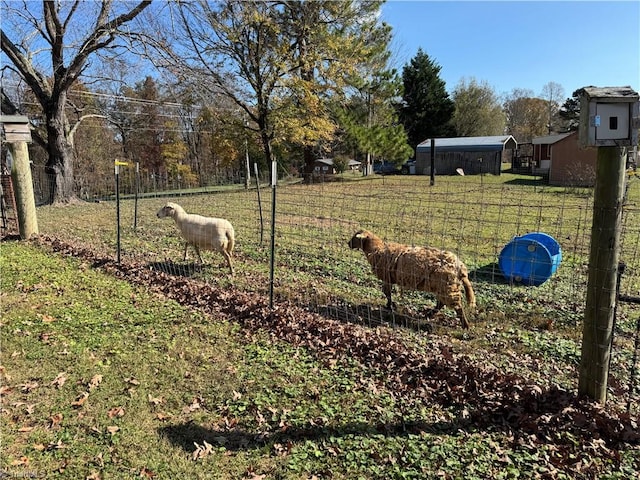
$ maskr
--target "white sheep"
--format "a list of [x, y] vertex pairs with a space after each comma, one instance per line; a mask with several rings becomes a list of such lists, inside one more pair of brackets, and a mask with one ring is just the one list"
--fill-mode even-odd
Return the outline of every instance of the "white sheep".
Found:
[[225, 258], [232, 275], [234, 274], [231, 256], [235, 242], [235, 233], [232, 225], [227, 219], [207, 217], [195, 214], [187, 214], [181, 206], [175, 203], [167, 202], [157, 213], [157, 218], [172, 217], [185, 240], [184, 261], [187, 257], [187, 249], [189, 244], [193, 245], [201, 263], [203, 263], [200, 253], [200, 248], [210, 250], [218, 250]]
[[463, 328], [469, 328], [469, 323], [462, 307], [462, 288], [466, 293], [466, 299], [470, 309], [476, 306], [475, 294], [468, 276], [467, 268], [454, 253], [431, 247], [414, 247], [393, 242], [385, 242], [370, 231], [358, 230], [348, 243], [350, 249], [362, 249], [374, 273], [383, 283], [383, 291], [387, 299], [387, 308], [393, 309], [391, 294], [393, 284], [414, 290], [429, 292], [437, 297], [437, 311], [445, 305], [452, 308], [461, 320]]

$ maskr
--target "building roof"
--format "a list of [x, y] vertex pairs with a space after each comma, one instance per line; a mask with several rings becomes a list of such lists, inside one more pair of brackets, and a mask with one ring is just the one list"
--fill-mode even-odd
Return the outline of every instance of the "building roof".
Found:
[[640, 98], [639, 94], [629, 86], [615, 87], [600, 87], [589, 86], [579, 90], [580, 95], [586, 95], [588, 99], [599, 100], [609, 102], [628, 102], [632, 103]]
[[556, 143], [561, 140], [571, 135], [572, 132], [565, 133], [552, 135], [537, 137], [532, 139], [532, 144], [537, 145], [547, 145]]
[[28, 124], [29, 120], [27, 116], [19, 115], [0, 115], [0, 123], [21, 123]]
[[[517, 147], [517, 143], [515, 139], [512, 135], [504, 135], [500, 136], [465, 137], [443, 138], [435, 138], [435, 147], [437, 151], [476, 151], [480, 152], [485, 151], [501, 151], [505, 149], [513, 149]], [[427, 139], [417, 146], [417, 151], [423, 152], [427, 152], [431, 150], [431, 139]]]
[[[316, 159], [316, 163], [321, 163], [329, 166], [333, 166], [335, 161], [331, 158], [318, 158], [320, 159]], [[361, 164], [361, 162], [351, 159], [350, 159], [348, 163], [348, 167], [357, 166]]]
[[316, 163], [321, 163], [329, 166], [333, 166], [334, 164], [334, 163], [333, 159], [329, 158], [318, 158], [320, 159], [316, 159]]

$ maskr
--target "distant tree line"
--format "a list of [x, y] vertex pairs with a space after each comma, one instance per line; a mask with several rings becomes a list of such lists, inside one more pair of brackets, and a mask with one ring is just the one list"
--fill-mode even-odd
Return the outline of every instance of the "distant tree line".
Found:
[[89, 178], [108, 177], [116, 158], [138, 163], [145, 175], [168, 182], [178, 179], [183, 186], [203, 185], [214, 176], [246, 176], [246, 156], [266, 171], [275, 159], [280, 173], [300, 175], [312, 182], [315, 159], [331, 155], [339, 168], [346, 168], [348, 158], [359, 160], [368, 174], [374, 161], [385, 159], [399, 164], [414, 155], [416, 145], [431, 137], [513, 134], [520, 143], [537, 136], [577, 128], [578, 108], [576, 93], [563, 103], [563, 87], [550, 81], [538, 97], [530, 91], [517, 89], [500, 99], [491, 86], [472, 77], [461, 79], [449, 95], [440, 74], [441, 67], [422, 50], [399, 72], [392, 68], [391, 27], [380, 20], [381, 0], [350, 2], [295, 0], [253, 2], [196, 0], [189, 2], [111, 2], [19, 2], [4, 0], [2, 4], [2, 114], [27, 114], [33, 126], [32, 159], [51, 175], [50, 202], [66, 202], [73, 198]]

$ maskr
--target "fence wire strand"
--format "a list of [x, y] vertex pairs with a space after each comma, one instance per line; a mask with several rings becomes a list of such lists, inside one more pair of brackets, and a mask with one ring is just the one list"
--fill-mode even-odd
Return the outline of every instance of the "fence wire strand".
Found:
[[[447, 308], [434, 317], [430, 313], [436, 303], [431, 295], [395, 287], [396, 311], [388, 311], [380, 282], [373, 274], [362, 252], [351, 250], [346, 243], [358, 228], [369, 229], [384, 239], [416, 246], [426, 245], [453, 251], [467, 266], [479, 302], [472, 323], [506, 322], [534, 330], [550, 330], [555, 326], [571, 333], [562, 341], [571, 346], [566, 353], [557, 351], [577, 367], [588, 274], [593, 202], [591, 189], [549, 187], [535, 179], [514, 179], [505, 182], [491, 176], [437, 177], [435, 185], [429, 186], [429, 177], [375, 177], [306, 185], [294, 181], [277, 186], [274, 289], [277, 300], [291, 301], [338, 320], [358, 323], [368, 326], [386, 325], [423, 330], [456, 328], [459, 324]], [[271, 212], [271, 195], [259, 195], [255, 187], [244, 189], [225, 185], [197, 190], [158, 190], [154, 185], [141, 187], [136, 209], [132, 192], [125, 189], [135, 184], [130, 178], [123, 185], [121, 212], [122, 258], [173, 274], [188, 276], [265, 296], [268, 291], [270, 254], [266, 239], [270, 238], [270, 220], [259, 213]], [[85, 243], [115, 258], [116, 230], [116, 206], [111, 195], [94, 195], [65, 206], [39, 206], [38, 211], [40, 232], [70, 241]], [[229, 219], [236, 229], [235, 277], [228, 277], [221, 254], [204, 251], [205, 265], [197, 265], [193, 249], [186, 263], [182, 258], [184, 243], [171, 219], [158, 219], [155, 214], [167, 200], [179, 203], [187, 212]], [[537, 288], [509, 283], [499, 266], [500, 251], [515, 238], [531, 232], [545, 232], [559, 243], [563, 257], [556, 271]], [[629, 182], [622, 220], [620, 260], [627, 266], [619, 284], [621, 296], [640, 297], [640, 180], [633, 178]], [[616, 379], [620, 372], [639, 371], [631, 368], [636, 322], [640, 312], [638, 304], [619, 302], [612, 365], [614, 382], [637, 408], [640, 393], [628, 391], [632, 378]], [[43, 175], [35, 175], [37, 185], [45, 192]]]

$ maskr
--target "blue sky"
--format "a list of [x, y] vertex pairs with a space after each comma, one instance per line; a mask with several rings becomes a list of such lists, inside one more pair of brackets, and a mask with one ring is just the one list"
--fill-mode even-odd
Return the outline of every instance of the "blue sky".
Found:
[[393, 26], [394, 38], [392, 50], [396, 56], [396, 66], [401, 73], [404, 65], [410, 62], [420, 48], [441, 67], [440, 76], [446, 83], [447, 89], [450, 93], [463, 77], [486, 81], [498, 95], [507, 94], [516, 88], [532, 90], [535, 95], [540, 94], [544, 85], [550, 82], [558, 83], [564, 88], [566, 97], [570, 97], [574, 90], [591, 85], [600, 87], [629, 85], [637, 92], [640, 88], [640, 1], [512, 1], [460, 1], [388, 0], [382, 10], [382, 20]]

